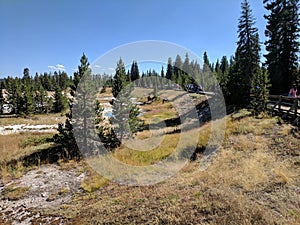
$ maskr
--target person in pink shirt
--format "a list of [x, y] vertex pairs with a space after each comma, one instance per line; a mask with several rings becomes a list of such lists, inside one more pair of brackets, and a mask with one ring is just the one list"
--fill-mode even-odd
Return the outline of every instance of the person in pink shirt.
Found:
[[297, 96], [297, 89], [296, 85], [293, 85], [289, 92], [289, 96], [290, 96], [294, 98], [298, 97]]

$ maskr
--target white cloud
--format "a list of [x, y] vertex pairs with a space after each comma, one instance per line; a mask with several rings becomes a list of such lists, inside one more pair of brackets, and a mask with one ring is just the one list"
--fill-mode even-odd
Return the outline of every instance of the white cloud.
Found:
[[55, 66], [51, 66], [51, 65], [47, 67], [50, 69], [55, 70], [57, 68]]
[[56, 67], [59, 68], [64, 68], [65, 66], [61, 64], [57, 64]]
[[109, 66], [108, 70], [112, 71], [116, 70], [114, 68], [110, 67]]
[[99, 65], [94, 65], [95, 68], [101, 68], [101, 66]]
[[56, 66], [51, 65], [47, 67], [52, 70], [56, 70], [65, 71], [65, 66], [61, 64], [57, 64]]

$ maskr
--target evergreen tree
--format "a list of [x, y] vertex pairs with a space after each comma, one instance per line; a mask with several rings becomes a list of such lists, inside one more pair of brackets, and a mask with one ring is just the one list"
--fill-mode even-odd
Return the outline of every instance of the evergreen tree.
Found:
[[62, 92], [61, 88], [59, 84], [56, 84], [54, 96], [54, 100], [53, 111], [57, 113], [64, 111], [66, 107], [66, 101], [67, 101], [65, 96], [62, 93]]
[[22, 85], [19, 79], [17, 78], [15, 79], [14, 79], [10, 86], [8, 88], [8, 92], [9, 94], [8, 99], [9, 103], [13, 106], [13, 112], [18, 115], [20, 115], [23, 111], [24, 105], [22, 88], [21, 85]]
[[73, 109], [73, 115], [76, 119], [74, 122], [74, 134], [76, 135], [77, 139], [76, 138], [77, 144], [81, 146], [81, 151], [85, 156], [89, 156], [91, 154], [92, 146], [96, 138], [93, 132], [95, 127], [94, 118], [94, 111], [95, 105], [94, 97], [98, 91], [96, 84], [93, 79], [92, 72], [89, 66], [88, 58], [83, 54], [80, 60], [81, 64], [78, 68], [78, 73], [81, 78], [80, 82], [77, 86]]
[[216, 73], [217, 75], [220, 69], [220, 65], [219, 60], [218, 58], [214, 69], [214, 70]]
[[138, 80], [140, 77], [139, 72], [138, 65], [136, 61], [133, 61], [131, 68], [130, 75], [130, 77], [132, 82]]
[[160, 86], [161, 84], [160, 88], [161, 90], [164, 89], [165, 83], [165, 78], [164, 80], [165, 75], [164, 71], [164, 67], [162, 65], [161, 74], [160, 72], [161, 79]]
[[211, 91], [214, 87], [213, 88], [214, 80], [214, 75], [212, 71], [212, 70], [208, 57], [207, 52], [204, 52], [203, 57], [203, 63], [204, 61], [202, 73], [201, 75], [202, 79], [201, 83], [203, 84], [203, 87], [205, 91]]
[[244, 0], [241, 5], [242, 9], [241, 16], [239, 19], [238, 31], [238, 35], [239, 39], [237, 43], [237, 47], [235, 55], [235, 62], [234, 69], [230, 76], [229, 87], [228, 89], [232, 91], [231, 94], [231, 103], [239, 107], [244, 107], [249, 105], [250, 101], [250, 96], [251, 82], [254, 75], [258, 72], [259, 68], [260, 56], [259, 58], [260, 47], [259, 42], [258, 29], [254, 27], [255, 23], [250, 6], [248, 0]]
[[126, 79], [127, 83], [131, 83], [131, 79], [130, 72], [131, 71], [127, 70]]
[[45, 113], [47, 113], [47, 114], [51, 112], [53, 108], [53, 101], [52, 97], [50, 97], [46, 99], [45, 109]]
[[219, 83], [225, 98], [229, 97], [228, 96], [227, 84], [228, 84], [229, 67], [229, 63], [226, 56], [223, 56], [220, 63], [219, 68], [217, 72], [217, 79]]
[[[70, 112], [66, 114], [66, 120], [65, 124], [58, 124], [58, 130], [59, 134], [54, 137], [55, 142], [60, 144], [66, 151], [68, 158], [73, 159], [73, 158], [80, 159], [82, 154], [80, 152], [78, 147], [76, 143], [78, 142], [82, 148], [80, 149], [84, 155], [89, 155], [91, 149], [88, 148], [88, 139], [89, 135], [88, 131], [92, 128], [89, 126], [92, 119], [93, 128], [94, 128], [94, 121], [91, 116], [90, 108], [88, 104], [93, 104], [93, 102], [89, 101], [89, 95], [94, 95], [89, 91], [92, 89], [88, 86], [92, 84], [91, 73], [87, 57], [83, 54], [80, 60], [80, 66], [78, 66], [78, 72], [75, 72], [74, 75], [73, 84], [69, 87], [71, 87], [71, 94], [74, 100], [70, 100], [69, 106], [70, 108]], [[81, 137], [75, 140], [75, 131], [77, 137]], [[76, 121], [72, 120], [75, 116]]]
[[38, 84], [37, 88], [36, 86], [35, 97], [34, 101], [35, 103], [35, 112], [38, 113], [45, 113], [46, 106], [47, 94], [42, 85], [39, 81]]
[[297, 78], [298, 59], [299, 47], [299, 12], [298, 8], [299, 0], [264, 0], [265, 8], [269, 11], [269, 15], [264, 15], [267, 20], [267, 24], [265, 33], [267, 40], [265, 43], [267, 52], [266, 56], [266, 64], [270, 75], [271, 87], [271, 92], [275, 94], [281, 94], [287, 92], [292, 84], [296, 82]]
[[46, 91], [52, 91], [52, 85], [51, 81], [50, 76], [49, 74], [45, 72], [43, 75], [42, 80], [42, 82], [41, 82], [43, 86]]
[[209, 69], [212, 70], [212, 66], [211, 66], [206, 50], [203, 55], [203, 61], [204, 65], [208, 66]]
[[25, 68], [23, 72], [23, 76], [22, 80], [27, 82], [28, 84], [30, 80], [30, 70], [27, 68]]
[[186, 53], [185, 58], [182, 69], [185, 74], [190, 74], [190, 62], [189, 58], [188, 53]]
[[64, 90], [68, 87], [69, 83], [69, 78], [67, 74], [68, 73], [63, 72], [59, 72], [58, 77], [58, 82], [57, 80], [59, 87], [62, 89], [60, 90]]
[[173, 69], [171, 56], [170, 58], [169, 56], [167, 66], [166, 79], [171, 80], [173, 75]]
[[36, 90], [40, 87], [38, 86], [41, 85], [40, 78], [39, 79], [39, 75], [40, 74], [36, 73], [33, 80], [33, 86], [34, 90]]
[[142, 121], [137, 117], [140, 113], [139, 109], [136, 104], [132, 104], [130, 97], [131, 88], [132, 87], [128, 86], [124, 88], [123, 87], [121, 94], [114, 100], [113, 107], [112, 116], [110, 120], [113, 126], [115, 133], [116, 133], [120, 144], [124, 138], [126, 138], [130, 137], [135, 133], [140, 130], [143, 126], [143, 121]]
[[263, 68], [258, 70], [258, 72], [254, 74], [254, 76], [252, 80], [252, 87], [251, 92], [253, 95], [253, 99], [251, 102], [251, 109], [254, 115], [258, 115], [260, 113], [266, 111], [268, 101], [269, 97], [269, 88], [270, 86], [269, 81], [270, 83], [268, 72], [265, 68]]
[[24, 75], [22, 79], [23, 83], [22, 87], [23, 97], [23, 107], [21, 111], [27, 116], [28, 115], [32, 115], [34, 112], [34, 101], [32, 93], [33, 93], [33, 88], [31, 80], [29, 73], [29, 69], [25, 67], [24, 71]]
[[125, 68], [125, 66], [121, 58], [120, 59], [117, 64], [117, 66], [115, 72], [114, 79], [113, 77], [112, 90], [113, 96], [116, 98], [120, 91], [128, 84], [127, 79]]
[[191, 76], [193, 80], [194, 85], [195, 84], [197, 83], [203, 85], [203, 82], [201, 77], [201, 73], [200, 64], [199, 66], [198, 62], [193, 60], [190, 64], [191, 70]]
[[4, 88], [3, 87], [4, 85], [2, 81], [1, 80], [0, 87], [0, 114], [3, 114], [3, 107], [5, 103], [4, 95], [3, 94]]
[[220, 67], [219, 67], [222, 73], [223, 74], [227, 74], [229, 69], [229, 63], [226, 56], [223, 56], [220, 63]]
[[162, 67], [160, 76], [163, 78], [165, 77], [164, 69], [163, 65]]
[[183, 65], [182, 60], [180, 56], [181, 55], [177, 55], [175, 59], [174, 65], [173, 68], [174, 78], [171, 80], [174, 82], [181, 85], [182, 79], [182, 71]]
[[130, 136], [139, 130], [142, 125], [142, 121], [138, 118], [139, 112], [137, 105], [132, 103], [131, 100], [132, 85], [127, 85], [125, 70], [125, 66], [121, 59], [117, 64], [116, 71], [113, 82], [112, 92], [115, 98], [112, 108], [112, 116], [110, 120], [113, 126], [114, 131], [118, 134], [119, 143], [121, 143], [123, 139]]

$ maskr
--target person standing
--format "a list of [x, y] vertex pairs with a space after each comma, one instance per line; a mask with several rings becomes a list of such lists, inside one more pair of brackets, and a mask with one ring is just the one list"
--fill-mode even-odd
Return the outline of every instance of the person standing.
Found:
[[289, 96], [290, 96], [294, 98], [298, 97], [297, 96], [297, 89], [296, 85], [293, 85], [289, 92]]

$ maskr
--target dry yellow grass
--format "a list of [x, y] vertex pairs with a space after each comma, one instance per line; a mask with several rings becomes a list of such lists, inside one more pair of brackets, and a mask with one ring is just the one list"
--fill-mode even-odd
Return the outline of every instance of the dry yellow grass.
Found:
[[54, 134], [40, 133], [17, 133], [19, 134], [0, 135], [0, 177], [3, 183], [8, 183], [13, 178], [17, 178], [21, 177], [24, 172], [28, 169], [23, 166], [23, 162], [20, 159], [25, 156], [29, 155], [33, 153], [50, 147], [53, 143], [47, 142], [47, 139], [52, 137]]
[[20, 154], [21, 150], [20, 145], [25, 141], [26, 137], [25, 135], [21, 134], [15, 134], [11, 135], [1, 135], [0, 138], [0, 150], [1, 154], [0, 162], [5, 162], [11, 159], [16, 155]]
[[134, 97], [142, 98], [146, 96], [148, 96], [153, 93], [153, 89], [143, 88], [137, 87], [136, 86], [131, 94]]
[[[273, 150], [270, 148], [272, 140], [268, 137], [261, 135], [265, 129], [271, 129], [275, 126], [274, 119], [258, 120], [250, 117], [235, 122], [228, 120], [227, 137], [222, 149], [219, 153], [217, 157], [207, 171], [200, 175], [202, 179], [207, 180], [212, 185], [219, 183], [221, 179], [223, 183], [229, 187], [233, 186], [242, 188], [247, 191], [251, 191], [271, 181], [275, 177], [285, 183], [290, 182], [292, 175], [287, 168], [286, 162], [276, 160], [277, 157]], [[286, 134], [289, 126], [287, 125], [281, 128], [278, 132], [279, 136], [283, 133]]]
[[[100, 190], [101, 195], [94, 194], [91, 199], [86, 199], [86, 202], [76, 201], [76, 208], [83, 209], [71, 220], [73, 224], [121, 223], [126, 224], [148, 223], [155, 224], [246, 224], [299, 224], [300, 218], [299, 204], [300, 196], [295, 192], [300, 184], [300, 169], [294, 163], [300, 160], [298, 156], [294, 156], [289, 152], [299, 152], [299, 141], [288, 133], [290, 129], [288, 125], [278, 126], [275, 119], [257, 119], [248, 117], [237, 120], [227, 119], [227, 128], [224, 143], [209, 167], [203, 171], [198, 171], [199, 161], [189, 163], [176, 177], [153, 186], [135, 187], [121, 186], [109, 183]], [[124, 162], [129, 164], [150, 163], [160, 158], [152, 159], [151, 154], [159, 156], [155, 150], [146, 154], [136, 153], [121, 147], [114, 155]], [[211, 130], [211, 124], [207, 123], [199, 129], [198, 148], [205, 147], [210, 138]], [[172, 140], [177, 140], [179, 134], [169, 134], [165, 138], [159, 152], [163, 152], [167, 144], [172, 144]], [[277, 143], [274, 137], [281, 137], [281, 143]], [[147, 138], [150, 133], [144, 133], [142, 137]], [[290, 150], [282, 149], [283, 145]], [[186, 144], [190, 141], [187, 137]]]
[[2, 118], [0, 118], [0, 126], [14, 125], [17, 124], [38, 125], [42, 124], [45, 125], [54, 125], [60, 123], [64, 123], [65, 121], [65, 116], [59, 113], [55, 113], [57, 114], [43, 114], [35, 115], [31, 117], [27, 118], [20, 117]]
[[28, 191], [29, 187], [16, 187], [12, 185], [7, 187], [4, 193], [4, 198], [7, 198], [9, 200], [16, 200], [20, 199], [25, 196], [26, 192]]
[[[18, 133], [16, 134], [4, 135], [0, 135], [0, 164], [5, 162], [9, 162], [10, 160], [17, 159], [22, 156], [29, 154], [35, 151], [37, 150], [31, 146], [35, 146], [34, 142], [38, 142], [40, 140], [44, 141], [48, 138], [52, 138], [53, 134], [41, 133]], [[28, 145], [29, 146], [24, 146], [24, 145]], [[42, 144], [44, 143], [40, 143], [38, 144]]]

